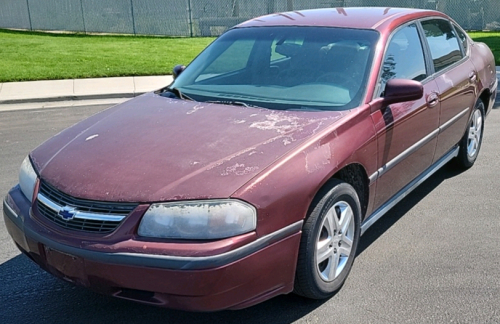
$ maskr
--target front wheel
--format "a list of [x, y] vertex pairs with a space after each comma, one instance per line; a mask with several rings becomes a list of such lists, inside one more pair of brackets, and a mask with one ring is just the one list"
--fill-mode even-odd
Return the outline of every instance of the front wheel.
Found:
[[466, 169], [472, 167], [478, 156], [482, 141], [484, 128], [484, 122], [485, 108], [484, 104], [480, 99], [476, 103], [469, 122], [468, 127], [464, 135], [459, 144], [459, 152], [456, 161], [459, 167]]
[[334, 180], [330, 188], [318, 202], [306, 220], [303, 229], [299, 252], [294, 292], [305, 297], [316, 299], [328, 298], [341, 288], [347, 277], [353, 264], [360, 235], [361, 210], [359, 200], [355, 190], [352, 186], [339, 180]]

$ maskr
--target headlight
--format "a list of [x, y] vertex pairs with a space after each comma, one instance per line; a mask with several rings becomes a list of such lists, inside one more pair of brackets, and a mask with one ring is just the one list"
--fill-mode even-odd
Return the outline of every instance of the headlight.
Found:
[[254, 207], [242, 201], [230, 199], [217, 200], [185, 201], [181, 202], [161, 203], [151, 205], [143, 217], [139, 226], [138, 234], [147, 237], [185, 239], [218, 239], [230, 237], [249, 232], [256, 229], [256, 211]]
[[21, 190], [28, 200], [32, 202], [37, 176], [36, 172], [34, 170], [30, 161], [29, 156], [27, 156], [22, 163], [19, 173], [19, 183]]

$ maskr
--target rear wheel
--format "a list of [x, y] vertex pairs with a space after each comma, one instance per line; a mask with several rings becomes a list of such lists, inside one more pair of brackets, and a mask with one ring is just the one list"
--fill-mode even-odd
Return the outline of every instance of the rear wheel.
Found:
[[482, 141], [484, 126], [484, 112], [485, 108], [484, 104], [480, 99], [476, 103], [469, 122], [467, 130], [459, 144], [459, 152], [456, 161], [459, 167], [467, 169], [471, 167], [475, 162], [478, 156]]
[[341, 288], [349, 273], [353, 263], [360, 235], [360, 223], [361, 219], [359, 199], [354, 188], [348, 184], [339, 180], [334, 180], [330, 189], [315, 206], [305, 223], [303, 229], [299, 253], [294, 292], [305, 297], [316, 299], [328, 298]]

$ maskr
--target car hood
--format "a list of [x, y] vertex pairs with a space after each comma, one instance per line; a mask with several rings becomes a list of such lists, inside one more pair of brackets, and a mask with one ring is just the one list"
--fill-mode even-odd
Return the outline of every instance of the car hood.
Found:
[[57, 188], [72, 196], [86, 199], [110, 201], [151, 202], [187, 199], [222, 198], [227, 197], [280, 157], [298, 146], [317, 132], [340, 119], [347, 112], [315, 112], [275, 111], [266, 109], [203, 103], [166, 98], [150, 93], [104, 111], [63, 131], [41, 145], [31, 153], [31, 158], [41, 178]]

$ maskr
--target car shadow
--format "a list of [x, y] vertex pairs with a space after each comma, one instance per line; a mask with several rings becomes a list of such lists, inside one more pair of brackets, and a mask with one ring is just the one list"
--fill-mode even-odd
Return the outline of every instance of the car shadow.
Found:
[[[91, 322], [134, 323], [236, 323], [240, 324], [269, 322], [274, 323], [290, 323], [298, 320], [316, 310], [330, 300], [310, 300], [292, 294], [279, 296], [260, 304], [243, 310], [208, 313], [197, 313], [171, 310], [132, 302], [98, 294], [62, 281], [45, 272], [23, 255], [19, 254], [0, 265], [0, 277], [3, 281], [0, 295], [3, 323], [24, 323], [28, 322], [45, 323], [87, 323]], [[358, 255], [362, 254], [374, 242], [395, 224], [410, 210], [444, 181], [461, 173], [449, 163], [418, 187], [369, 229], [363, 236], [358, 247]], [[27, 307], [28, 311], [18, 312]]]
[[415, 189], [406, 197], [385, 214], [382, 218], [369, 228], [362, 237], [359, 243], [357, 251], [357, 257], [361, 254], [374, 242], [389, 229], [410, 210], [430, 193], [445, 180], [457, 176], [465, 171], [454, 166], [452, 161], [444, 166], [428, 179]]

